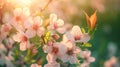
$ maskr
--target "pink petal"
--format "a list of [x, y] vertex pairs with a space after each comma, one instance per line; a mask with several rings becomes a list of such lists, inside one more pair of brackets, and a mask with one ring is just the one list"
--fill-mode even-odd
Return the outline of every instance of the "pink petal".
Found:
[[40, 27], [37, 32], [37, 35], [41, 37], [44, 33], [44, 29], [45, 30], [43, 27]]
[[56, 62], [56, 56], [52, 55], [54, 54], [48, 53], [47, 57], [46, 58], [49, 64], [50, 63]]
[[91, 53], [91, 51], [86, 51], [86, 57], [90, 57]]
[[32, 26], [33, 22], [32, 17], [30, 17], [26, 20], [25, 20], [24, 24], [25, 28], [30, 28]]
[[71, 40], [69, 41], [75, 42], [73, 35], [69, 32], [68, 33], [67, 31], [65, 35], [67, 40]]
[[94, 62], [95, 60], [95, 58], [93, 57], [89, 57], [88, 60], [90, 62]]
[[36, 35], [36, 31], [31, 29], [28, 29], [25, 33], [28, 38], [31, 38], [35, 36]]
[[75, 56], [77, 55], [73, 55], [73, 57], [72, 55], [69, 62], [72, 64], [76, 64], [78, 61], [77, 57]]
[[77, 42], [88, 42], [90, 40], [90, 36], [88, 34], [84, 34], [82, 38], [81, 39], [76, 41]]
[[62, 34], [66, 31], [65, 28], [57, 28], [56, 31]]
[[64, 21], [62, 19], [58, 19], [56, 23], [57, 23], [58, 26], [63, 26], [64, 25]]

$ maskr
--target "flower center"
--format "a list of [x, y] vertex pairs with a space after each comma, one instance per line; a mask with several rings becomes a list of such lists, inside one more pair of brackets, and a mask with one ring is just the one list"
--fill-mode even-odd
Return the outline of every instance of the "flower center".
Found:
[[58, 52], [59, 51], [57, 47], [53, 47], [52, 52], [53, 53], [57, 54]]
[[25, 36], [22, 36], [22, 41], [27, 41], [29, 39]]
[[5, 24], [4, 30], [5, 32], [9, 32], [10, 31], [10, 27], [9, 27], [6, 25]]
[[68, 49], [67, 54], [69, 55], [73, 55], [74, 54], [72, 49]]
[[57, 29], [58, 27], [57, 23], [54, 23], [54, 28]]
[[32, 28], [35, 30], [38, 30], [39, 26], [37, 24], [33, 24]]
[[17, 22], [21, 22], [22, 18], [21, 16], [18, 16], [15, 18]]

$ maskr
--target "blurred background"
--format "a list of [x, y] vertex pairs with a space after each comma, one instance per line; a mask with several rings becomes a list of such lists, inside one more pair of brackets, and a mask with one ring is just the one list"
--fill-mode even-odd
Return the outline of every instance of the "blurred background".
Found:
[[[78, 26], [87, 28], [86, 20], [85, 16], [83, 12], [84, 10], [89, 16], [92, 15], [97, 9], [97, 26], [94, 37], [91, 39], [90, 43], [92, 43], [92, 47], [88, 49], [90, 49], [92, 53], [92, 54], [96, 59], [96, 61], [90, 65], [92, 66], [90, 67], [104, 67], [104, 63], [112, 57], [114, 56], [116, 57], [118, 61], [115, 63], [120, 64], [120, 0], [51, 0], [51, 1], [48, 6], [48, 10], [47, 8], [43, 13], [47, 14], [46, 15], [50, 13], [56, 13], [60, 18], [64, 19], [66, 23], [70, 23], [74, 25], [80, 25]], [[32, 7], [31, 8], [33, 12], [39, 10], [39, 8], [43, 7], [49, 0], [35, 0]], [[5, 0], [0, 0], [0, 6], [3, 4], [1, 3]], [[0, 12], [2, 13], [1, 10]], [[7, 5], [6, 7], [8, 7]], [[117, 67], [119, 67], [118, 65]], [[36, 8], [33, 8], [34, 7]], [[4, 10], [3, 11], [4, 13]]]

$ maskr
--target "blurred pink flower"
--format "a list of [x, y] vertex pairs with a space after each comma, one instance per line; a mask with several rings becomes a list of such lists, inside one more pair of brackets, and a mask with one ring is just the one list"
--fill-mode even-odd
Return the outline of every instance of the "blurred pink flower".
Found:
[[53, 43], [52, 45], [44, 45], [44, 52], [47, 53], [49, 54], [47, 55], [51, 54], [55, 56], [53, 57], [60, 57], [61, 55], [60, 49], [62, 44], [62, 43], [55, 42], [57, 43]]
[[8, 23], [4, 24], [3, 24], [0, 29], [0, 41], [1, 41], [6, 38], [7, 34], [8, 35], [12, 28], [10, 24]]
[[[31, 38], [35, 36], [36, 34], [41, 37], [44, 32], [44, 28], [42, 26], [43, 20], [38, 16], [37, 16], [33, 18], [33, 22], [29, 23], [29, 22], [24, 25], [28, 28], [27, 29], [26, 33], [29, 38]], [[32, 21], [32, 20], [31, 19], [31, 21]], [[32, 32], [32, 33], [31, 34], [31, 32]]]
[[114, 57], [112, 57], [107, 61], [104, 63], [104, 67], [115, 67], [113, 66], [117, 67], [119, 67], [115, 65], [117, 65], [117, 58], [113, 56]]
[[15, 8], [14, 13], [13, 12], [14, 16], [13, 15], [12, 20], [10, 22], [16, 29], [23, 30], [24, 32], [25, 28], [25, 25], [24, 27], [25, 22], [29, 22], [27, 21], [30, 17], [30, 12], [29, 8], [25, 7], [23, 8]]
[[55, 30], [60, 33], [64, 33], [65, 32], [65, 28], [63, 27], [64, 25], [64, 21], [62, 19], [58, 19], [56, 14], [50, 14], [50, 26], [49, 24], [48, 29], [53, 31], [54, 30]]
[[95, 61], [95, 58], [90, 56], [91, 54], [91, 52], [87, 50], [88, 51], [81, 51], [80, 55], [82, 59], [83, 57], [84, 61], [83, 65], [88, 66], [89, 66], [90, 63]]
[[35, 64], [31, 64], [31, 66], [29, 67], [43, 67], [41, 65]]
[[73, 42], [88, 42], [90, 40], [90, 36], [86, 33], [82, 33], [82, 32], [79, 26], [75, 25], [75, 27], [74, 25], [71, 31], [66, 33], [66, 37]]
[[43, 66], [45, 67], [60, 67], [60, 64], [56, 62], [57, 56], [56, 55], [52, 53], [48, 53], [47, 57], [46, 58], [48, 62], [48, 63]]
[[30, 44], [27, 36], [25, 36], [27, 35], [22, 32], [17, 32], [17, 34], [13, 36], [13, 38], [16, 42], [20, 42], [20, 50], [24, 51], [31, 46], [30, 45]]

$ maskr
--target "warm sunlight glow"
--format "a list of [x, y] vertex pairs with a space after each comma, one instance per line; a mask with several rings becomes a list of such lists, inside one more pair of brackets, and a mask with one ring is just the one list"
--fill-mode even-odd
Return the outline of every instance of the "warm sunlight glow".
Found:
[[21, 7], [26, 6], [30, 6], [32, 2], [32, 0], [9, 0], [7, 1], [16, 5], [14, 6], [20, 6]]

